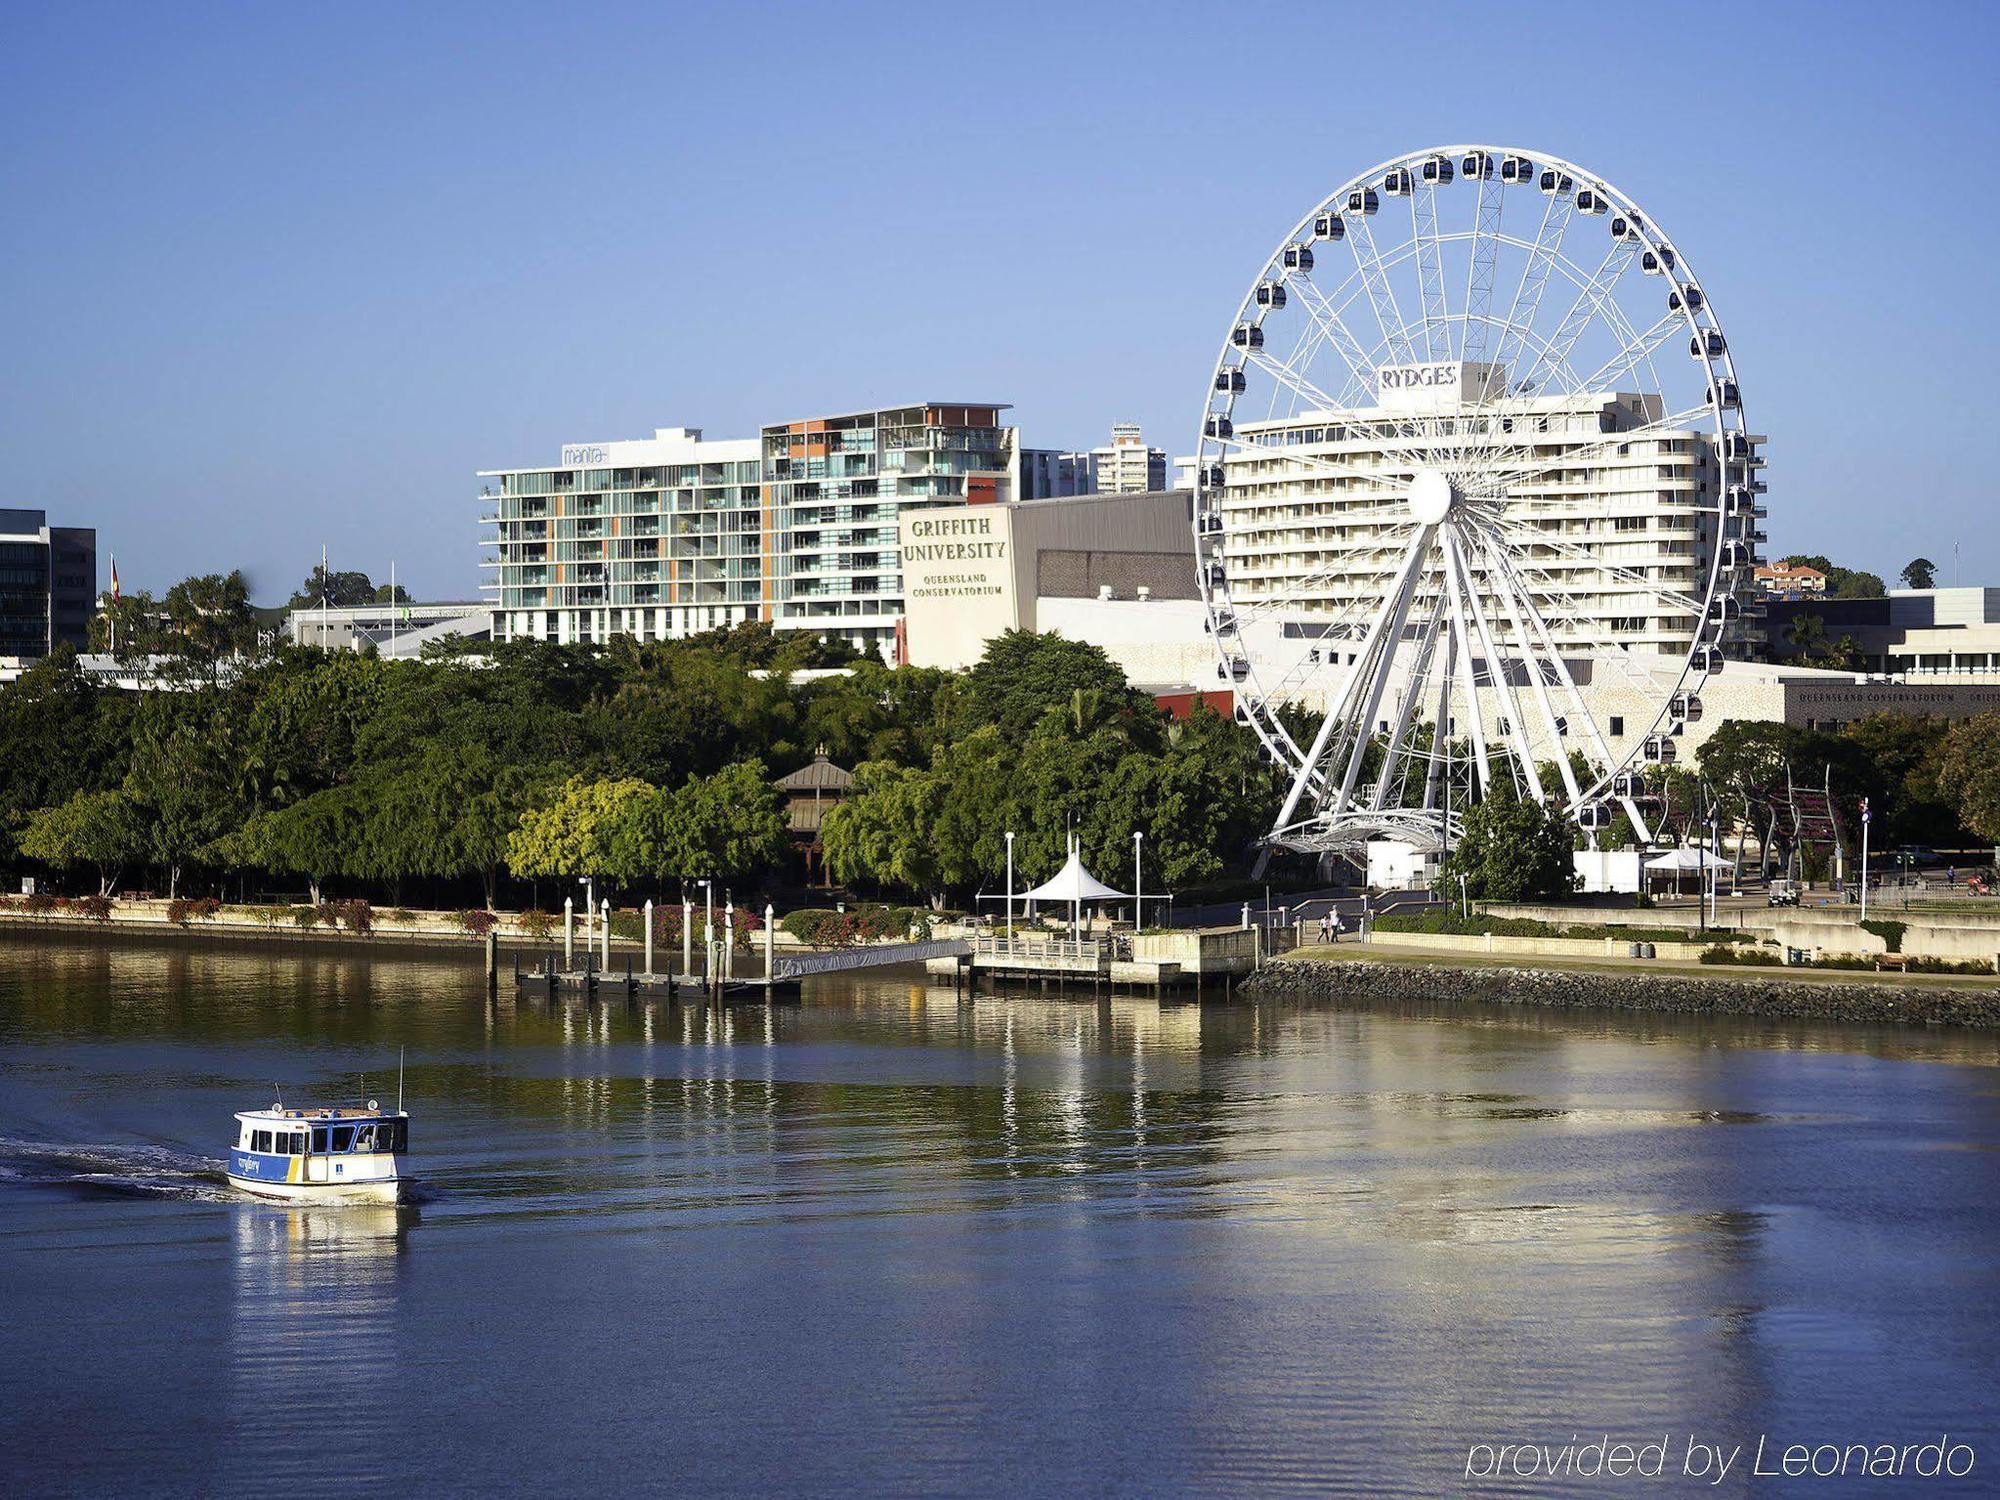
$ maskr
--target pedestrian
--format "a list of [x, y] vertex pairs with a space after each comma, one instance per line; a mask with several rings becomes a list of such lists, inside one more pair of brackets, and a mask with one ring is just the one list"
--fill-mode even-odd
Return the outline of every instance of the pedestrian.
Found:
[[1955, 866], [1949, 866], [1947, 872], [1947, 883], [1949, 888], [1955, 888], [1956, 882], [1956, 871]]
[[1331, 913], [1332, 929], [1332, 942], [1339, 943], [1344, 931], [1344, 924], [1340, 913], [1336, 910]]
[[1319, 942], [1324, 945], [1331, 941], [1331, 929], [1330, 918], [1327, 913], [1323, 913], [1318, 922], [1318, 934]]

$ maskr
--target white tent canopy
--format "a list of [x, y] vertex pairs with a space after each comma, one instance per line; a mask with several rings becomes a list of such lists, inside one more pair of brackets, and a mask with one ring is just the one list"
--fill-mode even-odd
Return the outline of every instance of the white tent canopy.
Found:
[[1058, 874], [1040, 886], [1015, 896], [1015, 901], [1059, 901], [1068, 903], [1131, 900], [1130, 893], [1121, 893], [1097, 880], [1082, 866], [1079, 853], [1073, 845], [1065, 864]]
[[1680, 873], [1732, 868], [1729, 863], [1706, 850], [1684, 845], [1645, 862], [1646, 869]]

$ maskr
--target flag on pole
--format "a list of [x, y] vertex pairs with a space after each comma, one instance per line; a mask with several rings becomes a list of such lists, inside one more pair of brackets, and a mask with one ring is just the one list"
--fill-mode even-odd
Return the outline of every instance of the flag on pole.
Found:
[[114, 603], [120, 601], [120, 583], [114, 555], [110, 559], [111, 598]]

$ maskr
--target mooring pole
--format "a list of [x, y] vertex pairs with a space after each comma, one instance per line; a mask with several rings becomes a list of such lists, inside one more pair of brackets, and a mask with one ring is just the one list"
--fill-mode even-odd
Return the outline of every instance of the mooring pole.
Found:
[[484, 937], [486, 977], [489, 992], [497, 990], [498, 968], [498, 927], [488, 930]]
[[775, 962], [775, 945], [774, 908], [768, 902], [764, 910], [764, 942], [765, 980], [767, 991], [774, 986]]
[[608, 972], [610, 968], [611, 904], [607, 896], [602, 904], [601, 967]]
[[692, 949], [692, 902], [684, 898], [682, 905], [683, 923], [683, 949], [682, 972], [685, 977], [693, 974]]
[[566, 895], [564, 903], [564, 972], [570, 971], [574, 964], [574, 908], [573, 897]]
[[654, 970], [654, 941], [653, 920], [654, 904], [650, 897], [644, 904], [643, 912], [644, 934], [644, 973], [649, 979], [652, 975]]

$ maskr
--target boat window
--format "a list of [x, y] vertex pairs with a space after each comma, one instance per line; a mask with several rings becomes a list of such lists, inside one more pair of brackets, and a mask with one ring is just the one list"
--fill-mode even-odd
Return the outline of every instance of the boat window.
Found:
[[258, 1130], [253, 1134], [252, 1151], [259, 1153], [270, 1153], [271, 1132], [267, 1130]]
[[312, 1151], [319, 1154], [325, 1154], [328, 1149], [328, 1133], [326, 1127], [316, 1127], [312, 1132]]
[[304, 1137], [302, 1133], [292, 1132], [287, 1134], [287, 1154], [294, 1155], [302, 1155], [304, 1148]]
[[342, 1126], [333, 1128], [332, 1135], [332, 1151], [337, 1154], [352, 1150], [354, 1131], [352, 1126]]
[[401, 1152], [407, 1150], [407, 1121], [384, 1121], [378, 1127], [378, 1150], [389, 1152]]
[[353, 1148], [356, 1152], [369, 1153], [375, 1150], [375, 1125], [365, 1124], [357, 1127]]

